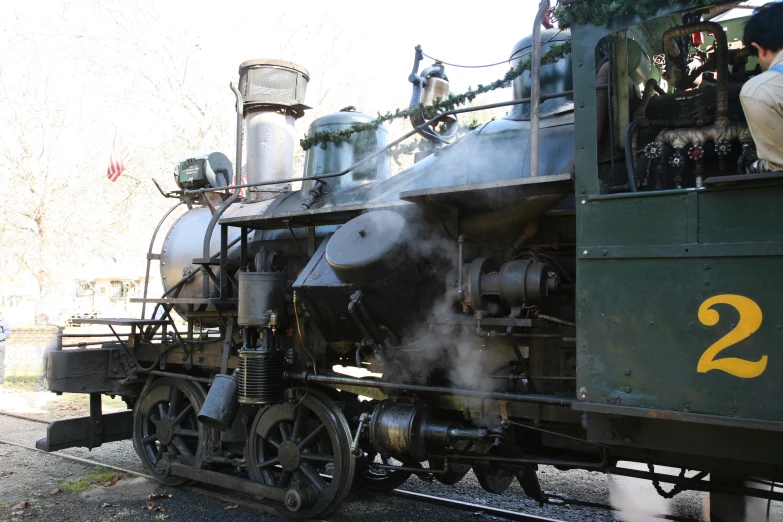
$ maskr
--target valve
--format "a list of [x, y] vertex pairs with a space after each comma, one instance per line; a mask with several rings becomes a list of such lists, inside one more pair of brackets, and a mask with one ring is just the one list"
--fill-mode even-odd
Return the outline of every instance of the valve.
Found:
[[718, 155], [722, 157], [727, 156], [731, 151], [731, 144], [728, 140], [724, 139], [719, 139], [715, 144], [715, 150]]
[[695, 145], [690, 147], [688, 151], [688, 157], [693, 160], [696, 161], [702, 160], [704, 156], [704, 148], [700, 145]]
[[663, 155], [663, 144], [656, 142], [650, 142], [645, 146], [644, 151], [645, 157], [649, 159], [660, 159]]
[[681, 152], [677, 150], [670, 156], [669, 161], [669, 165], [675, 168], [682, 168], [685, 163], [685, 158]]

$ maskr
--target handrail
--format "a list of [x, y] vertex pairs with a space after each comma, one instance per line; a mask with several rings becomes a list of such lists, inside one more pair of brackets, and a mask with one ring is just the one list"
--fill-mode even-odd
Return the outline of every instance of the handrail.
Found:
[[540, 142], [540, 112], [541, 96], [540, 79], [541, 57], [541, 29], [543, 21], [549, 7], [549, 0], [541, 0], [534, 24], [532, 38], [531, 71], [531, 122], [530, 145], [530, 177], [537, 177], [539, 174]]
[[[169, 211], [165, 213], [157, 225], [151, 239], [147, 257], [147, 263], [143, 297], [147, 299], [149, 279], [152, 258], [151, 257], [155, 240], [160, 229], [164, 222], [178, 206], [182, 205], [185, 201], [180, 201], [169, 209]], [[144, 303], [142, 307], [141, 318], [145, 319], [146, 303]]]
[[[343, 176], [367, 162], [390, 149], [417, 133], [419, 129], [431, 124], [447, 115], [459, 114], [507, 106], [517, 105], [531, 102], [531, 97], [513, 100], [457, 109], [446, 111], [416, 127], [412, 130], [390, 143], [385, 147], [366, 157], [344, 170], [338, 172], [309, 177], [289, 178], [217, 188], [208, 188], [193, 190], [186, 190], [184, 195], [199, 194], [230, 189], [254, 187], [302, 181], [309, 181], [326, 179]], [[539, 96], [541, 101], [557, 98], [571, 96], [575, 93], [572, 90], [552, 94]], [[606, 89], [605, 85], [596, 87], [597, 90]]]

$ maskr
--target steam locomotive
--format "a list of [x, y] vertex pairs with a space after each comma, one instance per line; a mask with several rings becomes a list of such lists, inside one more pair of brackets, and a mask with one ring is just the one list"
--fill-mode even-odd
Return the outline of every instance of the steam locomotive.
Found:
[[[285, 516], [301, 518], [334, 514], [353, 486], [382, 491], [396, 488], [412, 475], [426, 475], [451, 486], [472, 470], [484, 490], [500, 495], [516, 479], [529, 497], [546, 502], [536, 474], [539, 465], [614, 473], [673, 484], [676, 490], [710, 491], [713, 520], [739, 520], [745, 495], [780, 500], [781, 493], [747, 486], [747, 480], [781, 480], [783, 416], [780, 355], [783, 236], [779, 224], [783, 179], [779, 173], [747, 174], [743, 167], [755, 152], [737, 94], [744, 81], [762, 71], [737, 41], [742, 19], [720, 18], [734, 2], [664, 2], [651, 20], [620, 14], [604, 25], [574, 24], [572, 31], [539, 28], [547, 5], [542, 1], [533, 34], [513, 47], [510, 64], [532, 57], [532, 70], [514, 79], [510, 113], [457, 139], [458, 115], [484, 106], [415, 114], [408, 137], [418, 133], [429, 145], [410, 168], [391, 176], [388, 131], [370, 116], [349, 109], [314, 120], [308, 136], [335, 136], [307, 149], [303, 175], [293, 174], [294, 121], [304, 114], [308, 70], [289, 62], [264, 59], [242, 63], [237, 88], [237, 148], [233, 166], [246, 163], [247, 182], [237, 183], [231, 160], [217, 152], [177, 163], [176, 190], [163, 195], [178, 200], [154, 231], [147, 268], [159, 262], [165, 292], [158, 298], [144, 296], [142, 318], [82, 320], [129, 330], [99, 348], [55, 350], [47, 360], [50, 391], [92, 394], [90, 417], [53, 422], [39, 448], [50, 450], [130, 439], [145, 466], [160, 482], [176, 486], [192, 479], [263, 497]], [[416, 55], [411, 106], [429, 105], [450, 92], [444, 66], [438, 62], [418, 72], [422, 55]], [[130, 411], [103, 414], [100, 397], [107, 394], [123, 396]], [[561, 59], [538, 66], [542, 54], [572, 40], [577, 44]], [[187, 206], [168, 230], [159, 253], [152, 249], [167, 217]], [[679, 476], [662, 473], [655, 465], [682, 468]], [[622, 466], [621, 460], [647, 464], [648, 471]], [[175, 313], [188, 325], [178, 329]]]

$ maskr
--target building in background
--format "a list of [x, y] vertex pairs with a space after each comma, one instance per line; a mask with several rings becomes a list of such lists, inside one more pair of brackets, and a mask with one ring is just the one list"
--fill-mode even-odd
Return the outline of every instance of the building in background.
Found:
[[[94, 262], [85, 266], [77, 275], [75, 279], [72, 293], [72, 305], [70, 310], [64, 310], [60, 321], [69, 327], [71, 318], [86, 317], [140, 317], [141, 305], [130, 301], [133, 297], [142, 297], [144, 292], [145, 276], [145, 268], [136, 264], [117, 262], [110, 263], [102, 262]], [[158, 295], [160, 291], [155, 276], [150, 274], [150, 295]]]

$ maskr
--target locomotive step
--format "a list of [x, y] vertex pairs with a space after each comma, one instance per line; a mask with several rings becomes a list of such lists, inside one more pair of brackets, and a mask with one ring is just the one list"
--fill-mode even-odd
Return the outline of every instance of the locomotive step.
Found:
[[76, 318], [71, 321], [75, 324], [90, 324], [116, 326], [161, 326], [172, 323], [168, 320], [146, 319], [120, 318]]

